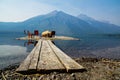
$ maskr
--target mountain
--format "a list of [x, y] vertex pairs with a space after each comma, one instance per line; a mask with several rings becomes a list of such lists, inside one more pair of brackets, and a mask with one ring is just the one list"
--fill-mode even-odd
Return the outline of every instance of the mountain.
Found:
[[11, 31], [16, 32], [21, 32], [22, 31], [23, 33], [24, 28], [22, 27], [25, 27], [23, 23], [24, 22], [0, 22], [0, 31], [9, 31], [7, 32]]
[[78, 17], [78, 18], [83, 20], [87, 22], [88, 23], [90, 23], [88, 24], [99, 30], [103, 33], [111, 33], [109, 34], [114, 33], [120, 33], [120, 26], [115, 25], [110, 23], [107, 21], [99, 21], [87, 16], [88, 15], [80, 14]]
[[101, 22], [93, 19], [84, 15], [82, 18], [80, 14], [79, 17], [76, 17], [65, 13], [61, 11], [53, 11], [53, 12], [43, 15], [41, 15], [34, 17], [31, 18], [22, 22], [12, 23], [14, 22], [0, 22], [0, 31], [21, 31], [28, 30], [32, 31], [36, 29], [40, 31], [41, 32], [45, 30], [55, 30], [59, 36], [59, 34], [66, 35], [74, 35], [72, 34], [79, 35], [88, 34], [105, 33], [118, 33], [120, 31], [120, 27], [115, 25]]
[[96, 20], [84, 14], [80, 14], [79, 16], [78, 14], [78, 18], [82, 19], [83, 20], [89, 22], [90, 21], [94, 21]]
[[59, 34], [79, 34], [90, 33], [94, 33], [92, 32], [97, 31], [91, 27], [93, 26], [91, 26], [86, 22], [85, 21], [71, 15], [65, 13], [61, 11], [54, 11], [45, 15], [42, 15], [34, 17], [23, 22], [25, 25], [26, 23], [26, 29], [31, 29], [29, 30], [35, 29], [39, 29], [37, 30], [43, 31], [48, 29], [49, 30], [54, 30]]

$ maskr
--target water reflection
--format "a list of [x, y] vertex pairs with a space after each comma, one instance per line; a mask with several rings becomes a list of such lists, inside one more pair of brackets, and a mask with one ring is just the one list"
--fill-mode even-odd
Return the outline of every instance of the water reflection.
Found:
[[21, 55], [26, 53], [27, 48], [25, 47], [17, 46], [5, 45], [1, 45], [0, 48], [0, 55], [1, 57], [6, 56], [12, 55], [10, 56], [15, 55]]
[[27, 48], [26, 47], [11, 45], [0, 45], [0, 69], [6, 67], [15, 63], [18, 63], [22, 61], [23, 59], [24, 61], [24, 58], [29, 54], [25, 51], [27, 51]]
[[36, 46], [36, 45], [38, 42], [39, 41], [29, 40], [25, 42], [24, 41], [24, 46], [28, 46], [32, 44], [35, 46]]

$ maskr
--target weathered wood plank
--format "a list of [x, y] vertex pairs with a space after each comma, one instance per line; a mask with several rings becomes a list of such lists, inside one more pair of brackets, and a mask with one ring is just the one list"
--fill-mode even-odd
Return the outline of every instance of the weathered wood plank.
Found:
[[50, 47], [47, 41], [48, 40], [43, 40], [41, 51], [40, 55], [40, 59], [38, 63], [37, 69], [39, 70], [37, 71], [46, 70], [60, 70], [65, 69], [65, 68], [58, 59], [55, 54]]
[[34, 54], [32, 58], [29, 66], [29, 70], [35, 70], [37, 67], [38, 62], [40, 53], [41, 51], [42, 42], [43, 41], [39, 40], [36, 46], [36, 51], [35, 49]]
[[39, 45], [36, 45], [27, 57], [20, 65], [19, 68], [18, 67], [16, 71], [18, 72], [21, 71], [27, 71], [29, 67], [30, 63], [35, 51], [38, 46]]
[[68, 56], [62, 51], [57, 47], [49, 40], [42, 40], [40, 39], [37, 44], [31, 52], [27, 57], [21, 64], [17, 70], [15, 71], [20, 72], [22, 72], [31, 70], [38, 71], [43, 71], [58, 70], [67, 70], [65, 71], [74, 70], [79, 70], [84, 69], [84, 67], [80, 65]]
[[67, 71], [72, 70], [77, 70], [84, 69], [84, 67], [80, 65], [71, 58], [68, 56], [62, 51], [57, 47], [50, 41], [48, 41], [48, 42], [53, 50], [54, 50], [55, 53], [61, 62], [66, 68]]

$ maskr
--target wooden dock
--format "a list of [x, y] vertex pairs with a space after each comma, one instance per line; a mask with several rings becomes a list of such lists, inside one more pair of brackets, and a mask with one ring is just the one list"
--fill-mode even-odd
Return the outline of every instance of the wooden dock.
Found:
[[62, 51], [57, 47], [49, 40], [45, 40], [39, 39], [38, 43], [37, 44], [27, 57], [20, 65], [17, 69], [16, 71], [19, 72], [40, 72], [55, 71], [67, 71], [65, 72], [73, 71], [77, 71], [82, 70], [85, 68], [79, 64], [73, 60], [73, 59], [68, 56]]

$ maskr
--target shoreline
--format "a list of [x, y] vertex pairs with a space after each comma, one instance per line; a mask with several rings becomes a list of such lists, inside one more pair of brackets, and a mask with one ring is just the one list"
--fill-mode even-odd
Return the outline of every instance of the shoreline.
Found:
[[119, 80], [120, 78], [120, 58], [119, 60], [102, 58], [99, 59], [95, 58], [88, 58], [82, 57], [84, 58], [73, 58], [74, 60], [86, 68], [86, 71], [82, 72], [74, 72], [68, 73], [52, 72], [44, 74], [41, 73], [25, 75], [15, 72], [16, 69], [19, 65], [19, 63], [17, 63], [13, 65], [11, 65], [1, 70], [0, 71], [0, 79], [3, 79], [3, 74], [6, 79], [7, 80], [11, 79], [14, 80], [22, 80], [26, 79], [33, 80], [33, 79], [37, 80], [41, 79], [39, 80], [44, 80], [48, 79], [49, 80], [49, 79], [54, 80], [62, 80], [60, 79], [65, 80], [87, 80], [85, 79], [93, 80], [97, 80], [95, 79], [99, 80], [103, 79], [108, 80]]

